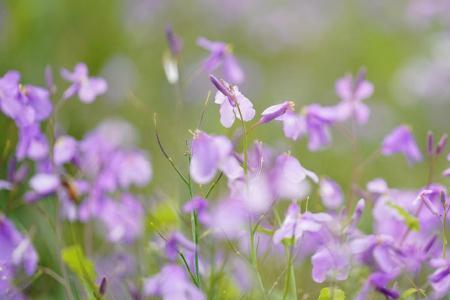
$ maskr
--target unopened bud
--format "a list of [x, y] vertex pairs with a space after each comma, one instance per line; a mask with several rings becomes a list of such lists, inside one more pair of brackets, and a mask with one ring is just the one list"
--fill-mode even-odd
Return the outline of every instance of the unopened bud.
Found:
[[445, 149], [448, 137], [448, 135], [446, 134], [444, 134], [439, 141], [436, 148], [436, 155], [440, 155], [444, 150]]
[[106, 277], [103, 277], [100, 284], [99, 289], [99, 291], [100, 295], [104, 295], [106, 291], [107, 286], [107, 282]]
[[434, 137], [433, 133], [434, 132], [428, 131], [427, 136], [427, 151], [428, 155], [432, 156], [434, 151], [433, 152], [434, 144]]

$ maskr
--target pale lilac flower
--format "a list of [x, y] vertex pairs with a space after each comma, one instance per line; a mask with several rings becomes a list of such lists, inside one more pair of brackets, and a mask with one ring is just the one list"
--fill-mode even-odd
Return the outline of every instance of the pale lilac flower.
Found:
[[443, 259], [433, 259], [431, 262], [431, 266], [436, 270], [428, 277], [428, 281], [429, 281], [433, 289], [437, 294], [442, 296], [447, 295], [450, 291], [450, 261]]
[[152, 296], [155, 297], [160, 297], [164, 300], [204, 300], [205, 297], [201, 290], [198, 288], [191, 282], [182, 268], [174, 264], [170, 264], [163, 267], [161, 271], [157, 274], [145, 279], [144, 284], [144, 295], [148, 297]]
[[143, 225], [144, 211], [140, 202], [130, 194], [123, 194], [119, 201], [115, 201], [111, 199], [107, 199], [103, 204], [100, 218], [106, 226], [108, 231], [108, 239], [113, 242], [120, 243], [130, 243], [140, 236], [143, 231]]
[[200, 223], [204, 225], [209, 225], [211, 220], [210, 214], [208, 212], [208, 204], [207, 200], [202, 198], [198, 196], [195, 196], [183, 206], [183, 212], [188, 213], [192, 213], [195, 211], [197, 212]]
[[13, 119], [19, 127], [31, 126], [33, 124], [48, 118], [52, 111], [52, 105], [49, 96], [49, 92], [45, 89], [40, 87], [28, 85], [22, 86], [20, 84], [20, 74], [15, 71], [8, 71], [0, 80], [0, 107], [4, 114]]
[[245, 179], [243, 178], [236, 180], [230, 183], [230, 196], [233, 198], [238, 199], [244, 206], [247, 211], [251, 213], [260, 214], [266, 212], [272, 205], [275, 199], [273, 191], [271, 187], [271, 183], [268, 177], [265, 173], [250, 173]]
[[359, 124], [365, 124], [367, 121], [370, 113], [367, 105], [362, 102], [365, 99], [370, 97], [373, 93], [374, 89], [373, 84], [365, 79], [365, 71], [361, 69], [355, 80], [351, 75], [347, 75], [337, 81], [335, 87], [337, 95], [341, 98], [341, 101], [336, 108], [337, 118], [342, 121], [347, 119], [350, 117], [354, 117]]
[[61, 136], [56, 139], [54, 146], [53, 153], [53, 159], [56, 165], [62, 165], [70, 162], [74, 159], [77, 154], [78, 150], [78, 143], [73, 137], [69, 136]]
[[378, 194], [382, 194], [386, 193], [389, 189], [387, 184], [385, 180], [381, 178], [376, 178], [367, 183], [367, 190], [371, 193]]
[[4, 215], [0, 214], [0, 269], [4, 268], [7, 269], [9, 274], [14, 277], [20, 270], [24, 270], [26, 274], [30, 276], [35, 272], [37, 268], [38, 256], [29, 239], [25, 237], [17, 230], [12, 222], [7, 219]]
[[328, 245], [321, 248], [311, 257], [312, 267], [312, 277], [314, 281], [320, 283], [324, 282], [328, 278], [335, 280], [341, 281], [347, 279], [350, 271], [350, 256], [348, 252], [342, 246], [332, 245]]
[[237, 179], [243, 175], [243, 170], [235, 156], [233, 154], [233, 148], [231, 143], [225, 136], [211, 136], [201, 131], [197, 131], [192, 141], [191, 152], [192, 150], [192, 157], [190, 167], [190, 173], [194, 181], [200, 184], [205, 184], [211, 181], [214, 177], [218, 170], [220, 170], [231, 180]]
[[61, 74], [63, 78], [71, 82], [72, 84], [64, 93], [64, 98], [67, 99], [77, 94], [81, 101], [85, 103], [89, 103], [93, 102], [96, 98], [98, 96], [105, 93], [107, 89], [107, 85], [106, 81], [102, 78], [98, 77], [89, 77], [88, 70], [87, 66], [83, 63], [80, 63], [75, 66], [73, 73], [66, 69], [62, 69]]
[[332, 109], [328, 107], [323, 107], [317, 104], [313, 104], [306, 107], [302, 111], [302, 116], [300, 116], [304, 118], [303, 126], [305, 126], [304, 132], [308, 135], [308, 146], [309, 150], [313, 151], [317, 151], [322, 149], [328, 145], [331, 141], [331, 136], [328, 128], [332, 125], [335, 120], [335, 117]]
[[278, 198], [281, 198], [294, 200], [303, 198], [308, 190], [305, 179], [308, 177], [317, 184], [318, 178], [316, 174], [304, 168], [297, 159], [289, 154], [285, 153], [278, 156], [276, 160], [275, 165], [270, 175], [271, 179], [270, 181]]
[[326, 223], [332, 221], [332, 217], [325, 213], [312, 213], [308, 212], [301, 214], [297, 203], [293, 202], [289, 207], [284, 220], [280, 228], [276, 230], [273, 236], [273, 243], [278, 244], [283, 240], [287, 240], [294, 239], [295, 242], [302, 237], [304, 233], [309, 232], [314, 233], [319, 232]]
[[422, 155], [418, 147], [415, 139], [412, 133], [411, 128], [405, 125], [401, 125], [395, 129], [384, 138], [382, 145], [382, 155], [389, 156], [393, 154], [399, 153], [403, 154], [409, 163], [412, 164], [422, 161]]
[[336, 209], [340, 207], [342, 205], [343, 201], [343, 193], [341, 187], [334, 181], [328, 178], [324, 178], [320, 180], [320, 187], [319, 191], [322, 201], [322, 202], [327, 209]]
[[194, 243], [190, 241], [179, 232], [173, 232], [167, 239], [165, 247], [165, 252], [168, 259], [172, 261], [176, 261], [179, 257], [180, 253], [187, 257], [191, 257], [195, 252], [196, 248]]
[[232, 54], [230, 45], [223, 42], [218, 41], [218, 42], [211, 41], [203, 37], [197, 38], [197, 44], [201, 47], [210, 52], [209, 57], [204, 60], [202, 64], [202, 68], [208, 73], [212, 72], [221, 66], [223, 75], [226, 80], [234, 84], [239, 84], [243, 82], [245, 77], [243, 71], [234, 55]]
[[[255, 115], [255, 111], [252, 102], [242, 94], [239, 90], [237, 86], [228, 84], [228, 83], [222, 80], [218, 86], [221, 87], [216, 94], [215, 99], [215, 103], [220, 105], [220, 121], [223, 126], [229, 129], [233, 124], [236, 118], [240, 120], [242, 115], [242, 120], [247, 122], [252, 120]], [[216, 86], [215, 82], [218, 80], [213, 76], [211, 76], [211, 79]], [[222, 89], [221, 84], [223, 87]]]
[[149, 161], [146, 156], [142, 151], [134, 150], [127, 151], [117, 151], [110, 159], [110, 163], [112, 168], [111, 171], [115, 173], [116, 178], [118, 186], [124, 189], [128, 188], [132, 185], [135, 185], [139, 187], [143, 187], [151, 180], [152, 176], [152, 170]]
[[19, 139], [16, 150], [16, 156], [18, 160], [22, 160], [26, 158], [29, 158], [33, 160], [41, 160], [47, 157], [49, 151], [49, 147], [47, 139], [43, 133], [42, 133], [38, 124], [34, 124], [29, 126], [19, 128]]

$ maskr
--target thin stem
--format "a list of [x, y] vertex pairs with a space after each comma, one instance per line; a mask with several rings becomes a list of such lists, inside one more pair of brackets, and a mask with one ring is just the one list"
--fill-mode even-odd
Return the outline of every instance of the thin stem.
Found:
[[263, 281], [260, 273], [258, 264], [257, 253], [255, 245], [255, 233], [256, 231], [251, 228], [250, 229], [250, 247], [251, 255], [250, 259], [253, 266], [255, 270], [256, 276], [262, 292], [264, 299], [268, 299], [267, 298]]
[[190, 188], [190, 184], [188, 180], [179, 170], [176, 166], [173, 160], [168, 154], [162, 144], [158, 133], [157, 126], [157, 116], [155, 112], [154, 117], [155, 134], [157, 141], [158, 145], [165, 158], [167, 159], [172, 167], [177, 173], [183, 182]]
[[215, 181], [212, 184], [208, 190], [204, 197], [205, 199], [209, 199], [208, 198], [219, 182], [223, 176], [223, 172], [221, 172], [217, 177]]
[[237, 104], [237, 100], [235, 103], [238, 110], [239, 115], [243, 132], [243, 147], [244, 163], [243, 161], [244, 174], [247, 175], [248, 165], [248, 142], [247, 131], [244, 119], [240, 108], [238, 102]]

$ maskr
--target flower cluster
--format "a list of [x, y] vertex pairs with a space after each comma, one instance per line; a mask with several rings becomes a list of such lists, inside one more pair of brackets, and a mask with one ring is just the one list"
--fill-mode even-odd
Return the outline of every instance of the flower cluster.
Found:
[[[410, 126], [400, 125], [385, 136], [372, 156], [352, 167], [352, 177], [347, 184], [310, 170], [312, 163], [290, 151], [249, 138], [256, 132], [281, 121], [285, 139], [296, 141], [306, 137], [309, 151], [316, 152], [332, 145], [332, 134], [341, 134], [357, 152], [355, 127], [368, 123], [371, 108], [364, 102], [374, 94], [374, 86], [366, 77], [366, 71], [362, 68], [356, 76], [347, 75], [337, 80], [335, 86], [338, 101], [330, 106], [314, 103], [307, 104], [298, 111], [294, 100], [281, 101], [263, 110], [255, 120], [257, 108], [237, 85], [244, 80], [244, 74], [228, 44], [200, 38], [197, 44], [211, 52], [200, 68], [210, 73], [221, 67], [224, 79], [209, 73], [211, 84], [217, 90], [215, 97], [220, 122], [230, 135], [195, 128], [186, 150], [188, 168], [184, 171], [169, 155], [156, 129], [156, 143], [186, 189], [176, 204], [161, 201], [159, 191], [152, 198], [143, 196], [153, 174], [148, 154], [137, 146], [137, 134], [127, 122], [115, 119], [105, 121], [81, 137], [76, 137], [57, 127], [57, 111], [66, 100], [76, 95], [83, 103], [90, 103], [107, 91], [107, 82], [99, 77], [90, 77], [85, 63], [76, 65], [74, 72], [62, 70], [61, 74], [71, 85], [62, 93], [60, 102], [54, 102], [56, 91], [51, 72], [47, 71], [47, 88], [20, 84], [20, 74], [14, 71], [7, 72], [0, 80], [0, 108], [4, 115], [12, 119], [17, 128], [18, 142], [8, 165], [7, 178], [0, 181], [0, 189], [40, 212], [40, 203], [51, 201], [58, 209], [57, 226], [64, 224], [70, 227], [75, 245], [59, 249], [63, 263], [78, 276], [86, 297], [136, 299], [158, 297], [167, 300], [189, 300], [220, 299], [221, 289], [248, 294], [251, 299], [299, 299], [318, 292], [296, 280], [298, 268], [306, 269], [304, 261], [310, 262], [310, 278], [322, 288], [319, 294], [346, 295], [354, 299], [370, 299], [375, 295], [390, 299], [406, 299], [413, 295], [421, 299], [444, 299], [450, 292], [450, 263], [447, 242], [450, 197], [444, 182], [450, 175], [450, 169], [436, 170], [443, 157], [450, 161], [450, 154], [446, 154], [447, 135], [443, 135], [436, 144], [431, 131], [426, 140], [426, 151], [422, 153]], [[33, 233], [21, 233], [22, 225], [7, 209], [0, 216], [0, 295], [2, 299], [27, 299], [20, 282], [48, 269], [38, 264], [38, 253], [32, 245]], [[408, 189], [392, 187], [381, 177], [365, 182], [357, 176], [365, 166], [380, 156], [403, 155], [411, 167], [427, 158], [429, 171], [424, 185]], [[170, 53], [164, 65], [169, 84], [178, 83], [178, 63], [182, 49], [181, 41], [168, 26], [166, 32]], [[95, 226], [95, 236], [108, 245], [108, 254], [92, 252], [93, 233], [91, 226]], [[67, 297], [72, 299], [71, 276], [57, 277], [67, 288]], [[75, 225], [83, 229], [83, 244], [75, 229]], [[151, 255], [152, 263], [146, 266], [142, 257]], [[270, 270], [273, 276], [264, 276], [264, 270]], [[285, 281], [282, 291], [276, 284]], [[141, 255], [130, 255], [132, 248]]]

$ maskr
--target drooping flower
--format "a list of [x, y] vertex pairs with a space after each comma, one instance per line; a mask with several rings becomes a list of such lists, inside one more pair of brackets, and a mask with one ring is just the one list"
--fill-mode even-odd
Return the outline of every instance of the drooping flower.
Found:
[[190, 167], [190, 172], [194, 181], [201, 184], [205, 184], [211, 181], [214, 177], [218, 170], [220, 170], [231, 180], [237, 179], [243, 175], [243, 170], [235, 156], [233, 154], [233, 148], [231, 143], [225, 136], [211, 136], [201, 131], [197, 131], [193, 139], [191, 148], [192, 152], [192, 157]]
[[283, 240], [288, 240], [293, 239], [296, 241], [303, 236], [304, 232], [319, 232], [326, 223], [332, 221], [332, 217], [325, 213], [314, 213], [306, 212], [301, 214], [297, 203], [293, 202], [289, 207], [284, 220], [280, 228], [276, 230], [273, 236], [273, 240], [275, 244], [279, 244]]
[[263, 124], [267, 123], [275, 119], [276, 120], [283, 120], [282, 118], [285, 114], [293, 112], [295, 107], [295, 103], [291, 101], [283, 101], [285, 102], [275, 105], [271, 106], [267, 108], [261, 113], [261, 117], [258, 123]]
[[163, 267], [161, 271], [157, 274], [145, 279], [144, 286], [144, 295], [148, 297], [152, 296], [155, 297], [160, 297], [164, 300], [204, 300], [205, 297], [201, 290], [194, 285], [188, 278], [184, 270], [180, 267], [174, 264], [170, 264]]
[[327, 209], [336, 209], [340, 207], [342, 205], [343, 201], [343, 193], [341, 187], [334, 181], [328, 178], [324, 178], [320, 180], [320, 190], [319, 190], [322, 201], [322, 202]]
[[98, 96], [105, 93], [107, 89], [107, 82], [103, 78], [97, 77], [89, 77], [88, 70], [87, 66], [83, 63], [80, 63], [75, 66], [73, 73], [66, 69], [62, 69], [61, 74], [63, 78], [72, 83], [72, 84], [64, 93], [63, 97], [66, 99], [70, 98], [76, 94], [77, 94], [81, 101], [85, 103], [89, 103], [93, 102], [96, 98]]
[[422, 155], [418, 147], [415, 139], [412, 133], [411, 128], [405, 125], [401, 125], [393, 130], [392, 132], [385, 137], [383, 141], [381, 150], [383, 155], [388, 156], [394, 154], [399, 153], [403, 154], [409, 163], [412, 164], [422, 161]]
[[373, 93], [374, 89], [373, 84], [365, 79], [365, 72], [363, 69], [359, 71], [355, 81], [351, 75], [347, 75], [337, 81], [335, 85], [336, 93], [341, 99], [341, 103], [338, 104], [336, 108], [337, 118], [341, 121], [345, 120], [353, 116], [359, 124], [364, 124], [367, 122], [370, 112], [368, 106], [362, 102], [365, 99], [370, 97]]
[[237, 86], [229, 84], [223, 80], [219, 80], [212, 75], [210, 75], [211, 80], [216, 87], [218, 87], [218, 91], [215, 97], [215, 103], [220, 105], [220, 121], [223, 126], [229, 129], [233, 124], [236, 118], [240, 120], [242, 117], [242, 120], [247, 122], [253, 120], [255, 113], [252, 102], [242, 94], [240, 92]]
[[316, 174], [304, 168], [297, 159], [289, 154], [285, 153], [278, 156], [275, 162], [275, 166], [270, 175], [270, 181], [273, 187], [275, 194], [278, 198], [289, 199], [294, 200], [303, 198], [309, 190], [305, 180], [308, 177], [315, 182], [318, 183], [318, 178]]
[[223, 42], [217, 41], [211, 41], [203, 37], [197, 38], [197, 44], [201, 47], [210, 52], [210, 55], [202, 62], [202, 67], [207, 73], [211, 73], [221, 66], [223, 75], [226, 80], [234, 84], [239, 84], [243, 82], [245, 77], [242, 69], [237, 60], [232, 53], [230, 45]]

